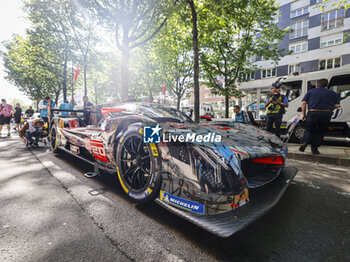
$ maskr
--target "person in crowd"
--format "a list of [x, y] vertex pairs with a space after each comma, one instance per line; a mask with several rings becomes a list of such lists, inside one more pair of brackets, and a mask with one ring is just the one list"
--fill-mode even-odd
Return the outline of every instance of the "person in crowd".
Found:
[[33, 117], [34, 111], [32, 107], [33, 106], [29, 106], [29, 107], [25, 112], [25, 114], [29, 119], [32, 115]]
[[241, 110], [240, 106], [236, 105], [234, 107], [234, 118], [236, 122], [249, 124], [250, 123], [248, 114], [245, 111]]
[[[331, 90], [327, 89], [328, 83], [328, 79], [319, 79], [316, 84], [316, 88], [309, 90], [306, 94], [302, 100], [302, 120], [306, 122], [306, 128], [303, 139], [302, 144], [299, 149], [299, 151], [304, 152], [308, 144], [311, 144], [311, 148], [312, 154], [320, 154], [318, 147], [322, 144], [324, 136], [325, 131], [327, 131], [333, 112], [333, 109], [340, 107], [340, 99], [339, 95], [335, 92]], [[308, 111], [306, 116], [306, 109], [308, 106]]]
[[40, 110], [40, 117], [45, 121], [43, 122], [49, 123], [49, 118], [51, 118], [51, 109], [55, 107], [55, 102], [51, 100], [52, 99], [48, 96], [47, 96], [42, 100], [40, 101], [38, 107]]
[[[25, 143], [29, 142], [29, 145], [33, 145], [34, 143], [34, 147], [37, 147], [38, 146], [38, 142], [41, 136], [44, 131], [43, 128], [45, 123], [43, 119], [42, 118], [38, 118], [36, 119], [27, 121], [27, 122], [22, 128], [19, 132], [20, 139], [21, 137]], [[33, 136], [36, 139], [34, 140], [33, 141]]]
[[15, 125], [14, 129], [17, 131], [19, 130], [19, 126], [21, 122], [22, 114], [22, 110], [19, 103], [17, 103], [13, 115], [15, 121]]
[[90, 120], [91, 110], [93, 109], [93, 105], [89, 100], [87, 96], [85, 96], [84, 95], [83, 100], [84, 119], [85, 124], [88, 125]]
[[193, 114], [193, 109], [191, 107], [187, 110], [189, 111], [186, 113], [189, 118], [192, 118]]
[[5, 99], [3, 99], [1, 100], [0, 111], [0, 137], [2, 131], [3, 125], [6, 125], [8, 131], [7, 136], [10, 137], [10, 122], [12, 114], [12, 106], [9, 104], [7, 104]]
[[[63, 103], [60, 105], [60, 109], [69, 110], [73, 110], [73, 105], [69, 103], [67, 99], [65, 99]], [[60, 112], [60, 115], [63, 116], [69, 116], [70, 114], [70, 112]]]
[[280, 128], [282, 121], [283, 114], [285, 113], [285, 108], [289, 107], [288, 106], [288, 100], [286, 96], [280, 94], [280, 89], [278, 86], [274, 86], [272, 90], [272, 94], [267, 100], [266, 104], [265, 104], [267, 120], [267, 126], [266, 130], [269, 132], [272, 132], [273, 126], [274, 123], [275, 125], [275, 135], [280, 138], [281, 133]]

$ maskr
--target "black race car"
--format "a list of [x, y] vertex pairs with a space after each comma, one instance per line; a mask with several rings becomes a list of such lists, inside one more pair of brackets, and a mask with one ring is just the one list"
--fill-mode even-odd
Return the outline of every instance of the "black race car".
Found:
[[251, 223], [274, 205], [279, 199], [297, 172], [295, 168], [285, 166], [287, 148], [277, 137], [253, 126], [225, 121], [214, 121], [198, 124], [176, 109], [157, 104], [147, 103], [129, 103], [116, 106], [97, 106], [88, 114], [89, 120], [78, 117], [54, 117], [51, 124], [50, 135], [51, 149], [55, 153], [62, 151], [68, 152], [94, 165], [96, 170], [101, 169], [107, 170], [117, 176], [122, 187], [127, 195], [136, 201], [142, 202], [154, 200], [162, 206], [201, 227], [222, 237], [227, 237]]

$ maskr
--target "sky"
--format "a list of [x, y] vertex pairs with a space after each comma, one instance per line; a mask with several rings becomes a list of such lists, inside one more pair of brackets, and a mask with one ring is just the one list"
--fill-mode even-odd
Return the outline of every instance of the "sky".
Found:
[[[25, 29], [29, 27], [31, 23], [24, 18], [24, 14], [21, 8], [23, 5], [22, 0], [1, 0], [0, 17], [0, 43], [11, 38], [13, 34], [18, 34], [22, 35], [25, 33]], [[1, 56], [0, 58], [0, 99], [5, 98], [8, 102], [14, 99], [19, 99], [27, 104], [31, 104], [31, 100], [29, 99], [19, 91], [17, 87], [13, 85], [3, 78], [6, 76], [4, 71], [3, 62]], [[0, 49], [3, 50], [2, 43]]]

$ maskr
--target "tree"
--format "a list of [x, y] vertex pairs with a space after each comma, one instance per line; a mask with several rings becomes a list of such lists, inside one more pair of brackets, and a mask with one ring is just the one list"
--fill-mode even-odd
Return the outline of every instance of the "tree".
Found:
[[[204, 72], [204, 76], [208, 79], [208, 85], [211, 89], [212, 93], [221, 95], [225, 97], [225, 117], [229, 118], [229, 101], [231, 97], [242, 97], [241, 91], [237, 90], [237, 83], [247, 79], [243, 75], [252, 73], [258, 68], [252, 65], [249, 58], [258, 55], [262, 56], [266, 59], [270, 59], [276, 62], [287, 52], [278, 48], [278, 43], [284, 36], [288, 30], [280, 30], [274, 22], [273, 16], [276, 15], [278, 8], [275, 4], [274, 0], [264, 0], [266, 1], [253, 0], [249, 1], [241, 0], [236, 1], [220, 1], [221, 6], [215, 5], [212, 7], [208, 7], [207, 16], [211, 21], [215, 21], [215, 25], [209, 30], [205, 40], [204, 49], [206, 50], [201, 55]], [[203, 26], [207, 26], [206, 22]]]
[[[32, 99], [38, 101], [42, 99], [45, 95], [49, 95], [55, 97], [56, 104], [62, 87], [61, 68], [59, 57], [56, 53], [53, 53], [47, 49], [45, 44], [37, 42], [37, 36], [35, 32], [30, 31], [26, 38], [16, 36], [10, 41], [4, 43], [6, 51], [2, 53], [6, 73], [7, 73], [6, 79], [17, 86], [20, 90]], [[45, 42], [50, 42], [47, 38]]]
[[[350, 0], [339, 0], [336, 2], [331, 4], [331, 8], [332, 7], [336, 6], [335, 7], [340, 9], [341, 8], [349, 9], [350, 7]], [[328, 0], [324, 0], [319, 4], [317, 6], [321, 7], [322, 12], [323, 11], [325, 7], [325, 4], [330, 1]]]
[[198, 21], [197, 8], [194, 0], [186, 0], [186, 1], [189, 6], [191, 11], [192, 29], [193, 52], [194, 56], [193, 71], [193, 78], [194, 84], [193, 82], [194, 92], [194, 118], [195, 122], [199, 122], [200, 120], [200, 113], [199, 88], [199, 54], [198, 33], [198, 28], [197, 23]]
[[128, 94], [129, 84], [129, 68], [130, 52], [137, 47], [141, 46], [149, 41], [157, 34], [167, 21], [167, 17], [173, 3], [171, 4], [167, 1], [145, 0], [133, 0], [125, 2], [124, 0], [113, 1], [113, 2], [106, 0], [91, 0], [86, 2], [89, 6], [93, 8], [101, 19], [108, 25], [112, 25], [115, 33], [116, 45], [122, 54], [121, 69], [121, 80], [122, 84], [121, 91], [121, 97], [126, 98]]
[[181, 14], [175, 14], [169, 19], [167, 24], [164, 29], [153, 42], [157, 64], [158, 64], [165, 77], [167, 84], [171, 91], [176, 97], [176, 101], [177, 109], [179, 109], [181, 100], [188, 90], [190, 77], [193, 77], [193, 57], [191, 35], [189, 28], [186, 25], [186, 17]]

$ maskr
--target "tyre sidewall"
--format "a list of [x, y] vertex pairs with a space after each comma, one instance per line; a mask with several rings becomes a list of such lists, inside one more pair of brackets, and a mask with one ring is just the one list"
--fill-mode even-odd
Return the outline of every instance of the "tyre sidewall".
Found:
[[146, 189], [141, 191], [137, 191], [131, 188], [125, 181], [122, 175], [121, 163], [122, 146], [125, 140], [126, 142], [130, 137], [137, 136], [143, 139], [143, 130], [142, 125], [135, 124], [130, 126], [129, 126], [125, 132], [119, 138], [117, 142], [116, 160], [117, 166], [117, 175], [120, 183], [123, 189], [129, 197], [138, 202], [145, 202], [150, 201], [154, 199], [158, 196], [161, 183], [161, 166], [160, 153], [158, 148], [156, 144], [148, 144], [148, 149], [150, 153], [151, 168], [150, 172], [151, 176]]

